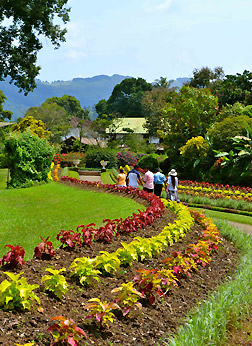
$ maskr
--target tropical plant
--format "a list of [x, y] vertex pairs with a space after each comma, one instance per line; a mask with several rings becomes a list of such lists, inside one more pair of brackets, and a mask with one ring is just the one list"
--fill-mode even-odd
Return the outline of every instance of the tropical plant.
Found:
[[103, 272], [111, 274], [115, 272], [120, 266], [120, 262], [121, 263], [116, 253], [110, 253], [106, 251], [100, 251], [101, 255], [96, 257], [94, 263], [95, 268], [99, 269]]
[[25, 252], [24, 248], [18, 245], [16, 246], [9, 245], [5, 245], [4, 247], [8, 247], [12, 250], [7, 253], [7, 254], [3, 256], [2, 260], [0, 262], [1, 265], [7, 264], [8, 265], [16, 267], [18, 264], [22, 266], [23, 266], [25, 262], [24, 259]]
[[48, 241], [49, 237], [49, 236], [45, 239], [44, 239], [41, 237], [42, 242], [39, 243], [38, 246], [35, 247], [34, 252], [34, 257], [40, 259], [46, 259], [54, 257], [55, 253], [53, 246], [51, 241]]
[[84, 257], [80, 258], [76, 258], [72, 263], [69, 268], [71, 277], [77, 277], [81, 285], [89, 285], [94, 282], [95, 279], [98, 282], [100, 282], [100, 278], [97, 276], [102, 273], [98, 270], [94, 268], [94, 259], [90, 259], [89, 257]]
[[140, 291], [143, 296], [146, 297], [151, 305], [155, 302], [156, 298], [155, 299], [155, 294], [158, 294], [158, 296], [164, 296], [164, 294], [161, 288], [161, 279], [159, 275], [158, 274], [158, 270], [156, 269], [144, 270], [146, 269], [140, 269], [135, 272], [139, 273], [134, 277], [133, 278], [134, 284], [137, 290]]
[[114, 313], [111, 311], [115, 309], [120, 309], [118, 305], [118, 304], [111, 302], [113, 303], [109, 303], [106, 301], [102, 302], [99, 298], [93, 298], [88, 300], [89, 304], [88, 302], [84, 307], [84, 309], [89, 311], [90, 313], [89, 315], [85, 316], [85, 320], [90, 319], [91, 319], [98, 322], [101, 330], [102, 326], [106, 326], [108, 329], [109, 325], [108, 322], [109, 322], [113, 323], [114, 319]]
[[60, 274], [61, 272], [66, 271], [66, 267], [59, 270], [55, 269], [47, 268], [45, 270], [52, 274], [50, 275], [44, 275], [41, 279], [42, 284], [44, 281], [44, 287], [45, 291], [48, 291], [60, 299], [62, 299], [63, 295], [67, 293], [68, 289], [68, 285], [64, 276]]
[[81, 234], [72, 230], [62, 230], [57, 234], [56, 239], [58, 240], [62, 243], [61, 247], [63, 248], [65, 247], [74, 249], [76, 245], [81, 246], [82, 246], [82, 243]]
[[53, 323], [47, 330], [47, 331], [52, 333], [54, 340], [51, 344], [51, 346], [68, 345], [74, 346], [78, 346], [78, 341], [82, 340], [82, 336], [87, 337], [85, 332], [80, 328], [76, 325], [76, 324], [72, 319], [68, 319], [63, 316], [58, 316], [56, 317], [51, 318], [51, 322], [52, 321], [56, 320], [60, 322], [56, 323]]
[[26, 309], [30, 310], [31, 305], [34, 299], [40, 305], [40, 300], [38, 296], [32, 291], [40, 286], [35, 284], [32, 285], [28, 284], [26, 278], [22, 277], [21, 279], [20, 277], [23, 273], [16, 274], [8, 272], [3, 273], [8, 276], [12, 281], [5, 280], [0, 283], [0, 308], [8, 311], [16, 309], [22, 309], [22, 310]]
[[134, 283], [133, 282], [129, 282], [127, 283], [123, 283], [120, 287], [112, 289], [111, 293], [117, 293], [116, 298], [115, 296], [114, 302], [117, 303], [122, 310], [123, 316], [125, 316], [137, 307], [138, 309], [142, 309], [142, 306], [140, 302], [137, 301], [141, 298], [143, 298], [143, 294], [138, 291], [133, 287]]

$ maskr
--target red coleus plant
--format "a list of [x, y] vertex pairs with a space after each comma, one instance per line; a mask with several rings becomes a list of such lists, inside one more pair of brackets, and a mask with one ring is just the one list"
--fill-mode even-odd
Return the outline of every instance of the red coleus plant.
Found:
[[95, 226], [95, 224], [93, 223], [91, 223], [87, 225], [79, 225], [77, 228], [77, 232], [80, 230], [82, 233], [82, 240], [86, 245], [90, 246], [92, 242], [93, 241], [97, 239], [97, 229], [92, 226]]
[[76, 245], [81, 246], [82, 246], [82, 242], [81, 235], [80, 233], [77, 233], [71, 230], [65, 230], [67, 231], [62, 230], [57, 234], [56, 238], [58, 241], [59, 239], [62, 244], [61, 247], [75, 248]]
[[41, 237], [42, 242], [39, 243], [37, 247], [35, 247], [34, 252], [34, 257], [40, 259], [45, 259], [52, 258], [55, 254], [55, 252], [51, 241], [48, 241], [49, 237], [49, 236], [45, 239], [44, 239]]
[[78, 342], [84, 335], [86, 338], [86, 333], [80, 328], [78, 327], [72, 319], [66, 319], [66, 318], [62, 316], [59, 316], [51, 318], [51, 320], [58, 320], [59, 322], [60, 323], [55, 323], [50, 326], [47, 330], [47, 331], [52, 333], [54, 340], [50, 345], [51, 346], [69, 345], [74, 346], [78, 346]]
[[134, 277], [133, 276], [134, 285], [139, 292], [148, 299], [150, 304], [152, 304], [156, 301], [155, 294], [156, 294], [164, 296], [164, 294], [161, 288], [161, 285], [162, 279], [159, 274], [157, 269], [152, 269], [148, 270], [142, 269], [138, 269], [136, 273], [140, 273]]
[[24, 259], [25, 252], [24, 248], [19, 246], [6, 245], [3, 247], [8, 247], [12, 250], [7, 253], [7, 254], [3, 256], [2, 260], [0, 262], [1, 265], [3, 265], [6, 263], [7, 265], [16, 266], [19, 264], [22, 266], [23, 266], [25, 262]]

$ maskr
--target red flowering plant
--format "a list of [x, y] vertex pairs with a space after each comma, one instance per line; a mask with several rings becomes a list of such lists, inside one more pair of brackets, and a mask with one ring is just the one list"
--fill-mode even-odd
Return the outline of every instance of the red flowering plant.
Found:
[[9, 245], [5, 245], [4, 247], [8, 247], [12, 250], [7, 253], [7, 254], [3, 256], [2, 260], [0, 260], [0, 264], [2, 265], [6, 264], [11, 266], [16, 267], [18, 264], [22, 266], [25, 264], [24, 258], [25, 252], [24, 248], [18, 245], [16, 246]]

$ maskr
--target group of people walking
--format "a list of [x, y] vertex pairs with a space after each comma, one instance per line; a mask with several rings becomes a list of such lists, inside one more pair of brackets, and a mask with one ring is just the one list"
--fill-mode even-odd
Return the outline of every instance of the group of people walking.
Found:
[[153, 191], [156, 196], [160, 197], [162, 191], [164, 185], [167, 196], [167, 199], [174, 200], [179, 202], [178, 194], [177, 190], [178, 182], [177, 173], [175, 169], [171, 170], [168, 175], [168, 181], [164, 174], [157, 168], [153, 174], [148, 167], [144, 167], [144, 174], [143, 179], [139, 172], [139, 167], [135, 164], [134, 168], [129, 171], [126, 176], [122, 168], [117, 178], [117, 186], [130, 186], [134, 188], [138, 188], [139, 183], [143, 186], [143, 190], [153, 194]]

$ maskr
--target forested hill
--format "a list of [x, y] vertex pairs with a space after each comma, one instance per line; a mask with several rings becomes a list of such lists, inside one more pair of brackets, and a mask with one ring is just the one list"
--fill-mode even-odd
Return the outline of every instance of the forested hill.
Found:
[[[82, 107], [89, 107], [91, 108], [102, 99], [108, 99], [115, 85], [121, 83], [121, 81], [128, 77], [116, 74], [115, 74], [112, 76], [100, 75], [89, 78], [75, 78], [70, 81], [65, 81], [43, 82], [37, 79], [37, 88], [26, 96], [22, 93], [18, 93], [18, 88], [6, 81], [8, 80], [0, 82], [0, 90], [2, 90], [7, 99], [4, 105], [4, 109], [9, 110], [13, 112], [12, 120], [16, 120], [18, 117], [22, 117], [27, 109], [34, 106], [40, 106], [46, 99], [54, 96], [59, 97], [66, 95], [75, 96], [80, 102]], [[178, 78], [173, 85], [176, 86], [181, 87], [188, 78]]]

